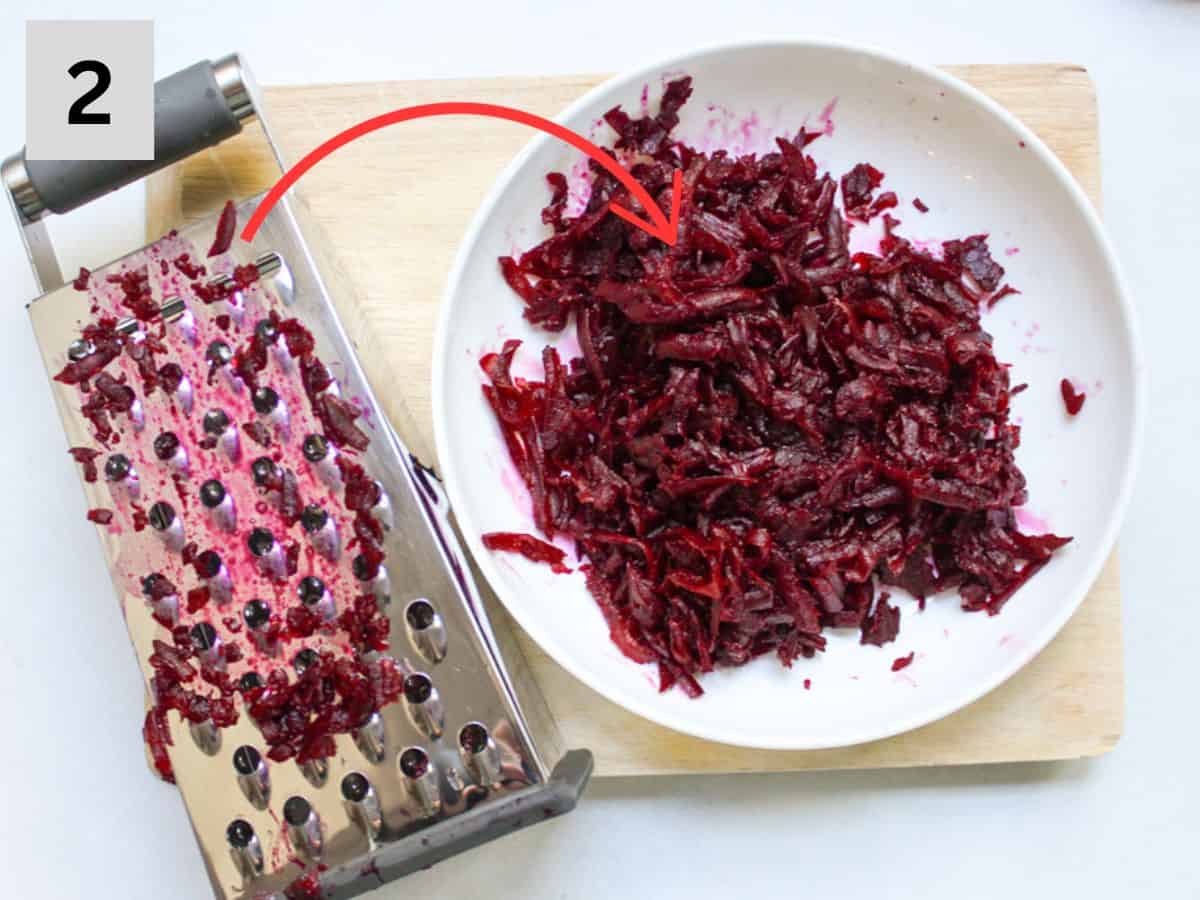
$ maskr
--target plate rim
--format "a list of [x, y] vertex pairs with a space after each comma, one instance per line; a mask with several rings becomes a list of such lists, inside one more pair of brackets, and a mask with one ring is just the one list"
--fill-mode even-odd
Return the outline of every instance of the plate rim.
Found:
[[549, 636], [540, 623], [518, 613], [505, 597], [497, 565], [461, 511], [469, 508], [459, 490], [450, 456], [445, 411], [446, 394], [441, 375], [447, 362], [453, 296], [457, 293], [470, 253], [508, 185], [536, 152], [555, 139], [545, 133], [532, 139], [499, 174], [473, 216], [459, 244], [442, 294], [434, 340], [431, 379], [431, 406], [438, 463], [462, 539], [506, 611], [552, 660], [590, 689], [632, 713], [683, 734], [726, 745], [769, 750], [821, 750], [853, 746], [899, 735], [938, 721], [986, 696], [1026, 666], [1054, 639], [1082, 604], [1112, 552], [1130, 503], [1144, 438], [1145, 368], [1140, 328], [1123, 270], [1094, 206], [1069, 170], [1029, 127], [987, 94], [943, 70], [865, 43], [815, 37], [739, 39], [709, 43], [659, 58], [616, 75], [587, 91], [552, 119], [563, 125], [602, 95], [674, 69], [684, 68], [697, 57], [720, 53], [782, 48], [796, 51], [839, 51], [905, 68], [927, 78], [992, 115], [1021, 138], [1043, 166], [1063, 185], [1105, 262], [1116, 296], [1130, 351], [1133, 375], [1131, 437], [1113, 513], [1071, 598], [1024, 643], [1023, 651], [966, 689], [951, 693], [948, 699], [902, 719], [889, 719], [886, 727], [860, 728], [842, 739], [797, 740], [795, 736], [765, 735], [743, 739], [680, 719], [671, 712], [651, 708], [632, 697], [599, 683]]

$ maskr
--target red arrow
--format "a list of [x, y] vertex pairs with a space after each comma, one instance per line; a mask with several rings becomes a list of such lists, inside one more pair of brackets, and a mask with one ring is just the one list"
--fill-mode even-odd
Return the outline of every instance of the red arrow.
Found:
[[582, 151], [606, 169], [627, 188], [650, 218], [648, 222], [626, 208], [610, 203], [609, 209], [615, 214], [671, 246], [675, 245], [678, 235], [682, 172], [676, 168], [674, 173], [670, 216], [666, 216], [645, 188], [608, 153], [576, 133], [546, 118], [512, 108], [493, 104], [465, 102], [443, 102], [402, 108], [370, 118], [335, 135], [311, 151], [285, 173], [262, 200], [242, 231], [242, 240], [251, 241], [266, 216], [286, 191], [311, 168], [340, 147], [365, 135], [390, 125], [421, 118], [452, 115], [475, 115], [503, 119], [530, 126], [548, 133]]

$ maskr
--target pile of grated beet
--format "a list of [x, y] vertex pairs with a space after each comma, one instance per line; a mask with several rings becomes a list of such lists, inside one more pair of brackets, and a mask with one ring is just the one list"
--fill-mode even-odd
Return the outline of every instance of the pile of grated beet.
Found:
[[[1026, 501], [1025, 480], [1013, 460], [1020, 429], [1009, 422], [1010, 381], [980, 323], [981, 309], [1010, 292], [982, 234], [944, 243], [939, 257], [896, 235], [895, 194], [874, 195], [884, 175], [864, 162], [841, 179], [843, 215], [836, 200], [840, 185], [804, 152], [816, 134], [777, 140], [778, 152], [737, 158], [699, 152], [670, 137], [692, 86], [686, 77], [667, 85], [659, 114], [634, 120], [617, 108], [604, 116], [617, 135], [614, 151], [663, 208], [669, 208], [672, 172], [684, 170], [679, 242], [671, 248], [608, 213], [609, 202], [633, 202], [617, 181], [593, 163], [590, 200], [579, 216], [567, 215], [567, 179], [551, 173], [552, 199], [541, 216], [555, 234], [518, 258], [500, 258], [501, 274], [524, 301], [526, 320], [555, 332], [574, 319], [582, 355], [565, 365], [552, 347], [543, 349], [544, 382], [519, 379], [510, 372], [518, 341], [482, 358], [484, 388], [514, 463], [531, 493], [535, 526], [549, 541], [562, 535], [576, 542], [589, 586], [620, 649], [634, 661], [658, 664], [661, 690], [677, 685], [694, 697], [702, 692], [695, 676], [774, 652], [785, 665], [825, 648], [825, 628], [859, 628], [862, 642], [883, 645], [897, 636], [901, 614], [877, 585], [898, 585], [919, 598], [957, 587], [964, 609], [996, 612], [1069, 538], [1020, 534], [1012, 510]], [[849, 217], [863, 221], [883, 214], [884, 237], [878, 254], [848, 252]], [[549, 560], [555, 555], [506, 535], [488, 536], [490, 545]]]

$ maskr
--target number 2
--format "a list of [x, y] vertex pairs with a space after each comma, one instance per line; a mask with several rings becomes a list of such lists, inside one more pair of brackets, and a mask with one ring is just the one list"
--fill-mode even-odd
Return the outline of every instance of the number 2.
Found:
[[107, 65], [97, 60], [81, 60], [71, 65], [67, 70], [73, 79], [84, 73], [93, 73], [96, 77], [96, 83], [79, 97], [69, 108], [67, 120], [70, 125], [83, 124], [111, 124], [111, 115], [106, 112], [85, 112], [86, 108], [101, 97], [111, 85], [111, 72]]

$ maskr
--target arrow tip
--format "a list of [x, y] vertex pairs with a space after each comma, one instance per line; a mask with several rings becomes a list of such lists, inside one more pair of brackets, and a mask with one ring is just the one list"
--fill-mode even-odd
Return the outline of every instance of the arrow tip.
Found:
[[682, 170], [676, 169], [673, 174], [671, 198], [671, 208], [669, 216], [665, 216], [656, 204], [652, 204], [648, 212], [651, 221], [644, 220], [626, 208], [610, 202], [610, 210], [616, 215], [671, 247], [675, 246], [678, 240], [682, 187]]

